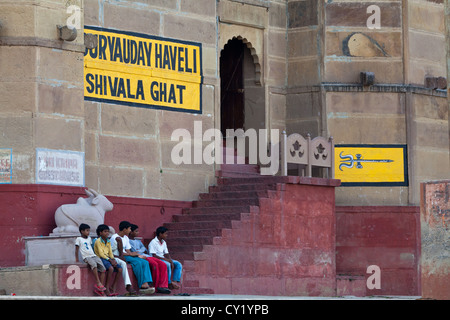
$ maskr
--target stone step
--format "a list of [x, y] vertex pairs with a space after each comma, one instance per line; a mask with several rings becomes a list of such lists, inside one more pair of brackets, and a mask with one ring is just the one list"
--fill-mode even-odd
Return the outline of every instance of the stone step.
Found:
[[223, 184], [215, 186], [210, 186], [209, 188], [209, 192], [229, 192], [250, 191], [256, 191], [271, 190], [275, 190], [277, 189], [277, 185], [276, 183], [273, 183], [269, 184], [255, 184], [225, 185]]
[[168, 246], [170, 249], [171, 254], [173, 253], [174, 255], [178, 253], [191, 252], [201, 252], [203, 249], [203, 245], [199, 244], [187, 244], [177, 245], [169, 244], [168, 242]]
[[203, 251], [204, 245], [214, 245], [214, 237], [221, 237], [223, 229], [232, 229], [232, 221], [240, 220], [251, 213], [259, 213], [259, 199], [272, 197], [278, 187], [277, 183], [282, 183], [287, 180], [283, 177], [260, 177], [258, 166], [238, 165], [233, 166], [227, 165], [222, 165], [221, 171], [217, 172], [218, 186], [209, 188], [209, 193], [200, 194], [198, 201], [194, 201], [191, 208], [183, 209], [182, 214], [173, 216], [173, 222], [164, 224], [170, 231], [170, 236], [168, 244], [171, 255], [182, 263], [186, 276], [182, 287], [183, 293], [196, 294], [214, 294], [213, 289], [200, 287], [200, 282], [196, 279], [188, 276], [195, 273], [196, 261], [205, 261], [208, 256], [207, 252]]
[[216, 177], [223, 178], [235, 178], [254, 177], [258, 177], [261, 175], [258, 173], [238, 172], [222, 171], [220, 170], [218, 171], [216, 171]]
[[168, 242], [170, 238], [180, 238], [201, 237], [212, 237], [221, 236], [222, 232], [222, 229], [216, 228], [217, 229], [213, 229], [209, 228], [211, 229], [194, 229], [196, 230], [188, 229], [182, 229], [176, 230], [178, 229], [170, 230], [170, 235], [168, 239]]
[[220, 207], [241, 206], [258, 206], [259, 204], [259, 198], [243, 198], [239, 199], [227, 199], [207, 200], [193, 201], [193, 207], [195, 208], [206, 207]]
[[164, 226], [170, 230], [172, 235], [173, 230], [196, 230], [211, 229], [215, 229], [230, 228], [231, 226], [231, 221], [191, 221], [189, 222], [177, 222], [165, 223]]
[[248, 164], [248, 159], [247, 157], [239, 156], [235, 154], [228, 158], [224, 150], [223, 152], [222, 159], [222, 163], [226, 165], [244, 165]]
[[225, 172], [232, 172], [239, 173], [237, 172], [246, 173], [254, 173], [259, 174], [260, 172], [259, 166], [257, 165], [237, 164], [224, 164], [220, 165], [220, 171]]
[[336, 277], [337, 296], [347, 296], [349, 295], [354, 296], [361, 297], [366, 295], [366, 280], [364, 275], [345, 275], [337, 274]]
[[183, 245], [209, 245], [213, 244], [213, 238], [215, 237], [209, 236], [200, 236], [198, 237], [181, 237], [173, 238], [175, 237], [170, 237], [167, 241], [169, 247], [172, 248], [172, 246]]
[[237, 212], [235, 213], [227, 213], [205, 214], [192, 214], [174, 215], [173, 218], [173, 222], [182, 222], [203, 221], [214, 221], [235, 220], [239, 220], [241, 217], [241, 213]]
[[[169, 248], [169, 251], [172, 258], [179, 261], [180, 261], [183, 265], [185, 260], [192, 261], [201, 261], [205, 260], [206, 256], [206, 254], [202, 251], [186, 251], [182, 248], [184, 250], [176, 251], [175, 251]], [[174, 249], [178, 250], [180, 249], [178, 246]]]
[[267, 190], [262, 190], [258, 191], [229, 191], [217, 192], [203, 193], [198, 196], [202, 200], [223, 199], [228, 199], [247, 198], [251, 198], [268, 197], [268, 194]]
[[191, 260], [188, 260], [184, 261], [183, 269], [186, 273], [191, 274], [195, 272], [195, 262]]
[[194, 252], [172, 252], [172, 250], [169, 246], [169, 252], [172, 258], [173, 259], [178, 260], [184, 267], [184, 261], [187, 260], [191, 261], [190, 260], [194, 261], [195, 259]]
[[230, 185], [251, 184], [265, 184], [284, 183], [288, 183], [291, 179], [291, 177], [287, 176], [261, 176], [257, 177], [235, 178], [221, 178], [217, 179], [217, 183], [220, 185]]
[[200, 287], [200, 284], [198, 280], [187, 280], [183, 279], [183, 287]]
[[232, 213], [248, 213], [252, 212], [257, 213], [259, 212], [259, 207], [257, 206], [245, 205], [246, 206], [242, 206], [212, 207], [204, 207], [190, 208], [186, 208], [182, 210], [183, 215], [186, 214], [209, 214]]
[[197, 287], [189, 287], [183, 286], [183, 293], [186, 293], [194, 295], [210, 294], [214, 294], [214, 290], [209, 288]]

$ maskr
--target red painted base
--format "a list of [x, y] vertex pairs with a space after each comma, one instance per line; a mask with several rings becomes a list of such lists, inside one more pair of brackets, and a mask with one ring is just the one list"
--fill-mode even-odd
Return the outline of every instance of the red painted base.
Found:
[[366, 289], [365, 295], [420, 295], [420, 274], [419, 269], [421, 240], [420, 239], [420, 207], [383, 206], [337, 207], [336, 209], [336, 270], [337, 274], [365, 276], [366, 281], [372, 274], [367, 274], [367, 268], [372, 265], [380, 266], [381, 273], [381, 289]]
[[[2, 243], [2, 253], [0, 257], [0, 267], [21, 266], [25, 264], [24, 246], [23, 237], [38, 236], [48, 236], [56, 226], [54, 220], [54, 213], [61, 204], [75, 203], [79, 197], [87, 197], [82, 187], [73, 187], [46, 185], [0, 185], [0, 243]], [[125, 220], [140, 226], [140, 236], [153, 239], [156, 228], [166, 222], [171, 221], [173, 215], [180, 214], [183, 208], [188, 208], [192, 206], [191, 202], [133, 198], [109, 196], [105, 195], [115, 205], [113, 210], [105, 214], [105, 224], [112, 226], [117, 230], [120, 221]]]

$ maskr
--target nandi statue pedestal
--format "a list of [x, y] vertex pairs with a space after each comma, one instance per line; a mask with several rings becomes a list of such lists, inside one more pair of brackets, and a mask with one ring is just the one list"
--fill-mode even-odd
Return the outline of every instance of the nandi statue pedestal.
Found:
[[[59, 207], [55, 213], [55, 219], [56, 227], [49, 236], [39, 237], [24, 237], [25, 247], [26, 265], [30, 266], [50, 264], [66, 264], [75, 263], [75, 239], [80, 236], [79, 225], [83, 223], [90, 225], [90, 233], [91, 237], [96, 237], [96, 230], [98, 225], [104, 223], [104, 219], [105, 213], [113, 209], [113, 204], [104, 196], [91, 189], [85, 189], [88, 198], [79, 197], [75, 204], [66, 204]], [[79, 261], [82, 261], [81, 256]]]

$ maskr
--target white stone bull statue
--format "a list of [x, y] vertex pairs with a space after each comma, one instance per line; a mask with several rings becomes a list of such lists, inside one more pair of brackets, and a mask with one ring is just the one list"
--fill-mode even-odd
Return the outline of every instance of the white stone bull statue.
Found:
[[95, 234], [97, 226], [104, 223], [104, 219], [105, 213], [113, 209], [113, 204], [104, 196], [91, 189], [86, 189], [85, 192], [90, 197], [86, 198], [79, 197], [76, 204], [68, 204], [62, 205], [55, 211], [55, 222], [57, 227], [53, 230], [53, 234], [79, 234], [79, 225], [83, 223], [90, 225], [91, 233]]

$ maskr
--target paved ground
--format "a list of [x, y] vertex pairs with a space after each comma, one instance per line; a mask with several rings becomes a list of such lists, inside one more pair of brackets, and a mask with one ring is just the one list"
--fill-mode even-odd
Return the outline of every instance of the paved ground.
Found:
[[[0, 307], [3, 302], [8, 309], [18, 310], [22, 317], [29, 312], [31, 317], [36, 317], [36, 312], [51, 312], [60, 319], [68, 319], [68, 314], [79, 315], [94, 315], [101, 310], [108, 310], [113, 317], [117, 317], [117, 310], [139, 310], [136, 314], [149, 311], [152, 316], [154, 310], [164, 311], [164, 319], [201, 319], [205, 318], [218, 319], [239, 319], [278, 320], [293, 316], [298, 319], [315, 315], [321, 318], [328, 316], [336, 318], [336, 314], [341, 314], [347, 317], [356, 316], [365, 318], [369, 315], [375, 318], [384, 319], [387, 314], [394, 315], [397, 311], [401, 318], [411, 318], [418, 315], [419, 307], [423, 308], [420, 303], [408, 304], [407, 308], [401, 307], [395, 311], [395, 300], [408, 300], [412, 301], [421, 298], [410, 296], [377, 296], [360, 298], [355, 296], [333, 297], [293, 297], [242, 295], [215, 295], [167, 296], [119, 297], [68, 297], [46, 296], [0, 296]], [[389, 303], [389, 308], [370, 306], [364, 308], [364, 303], [374, 304], [372, 303]], [[130, 312], [129, 317], [139, 317]], [[358, 304], [363, 308], [353, 308]]]
[[56, 301], [61, 300], [178, 300], [182, 301], [197, 300], [248, 300], [246, 301], [255, 300], [268, 300], [277, 301], [284, 300], [288, 301], [295, 300], [416, 300], [422, 298], [419, 296], [382, 296], [360, 297], [351, 296], [335, 297], [291, 297], [248, 295], [224, 295], [216, 294], [214, 295], [202, 295], [180, 296], [168, 295], [128, 297], [80, 297], [58, 296], [0, 296], [0, 300], [52, 300]]

